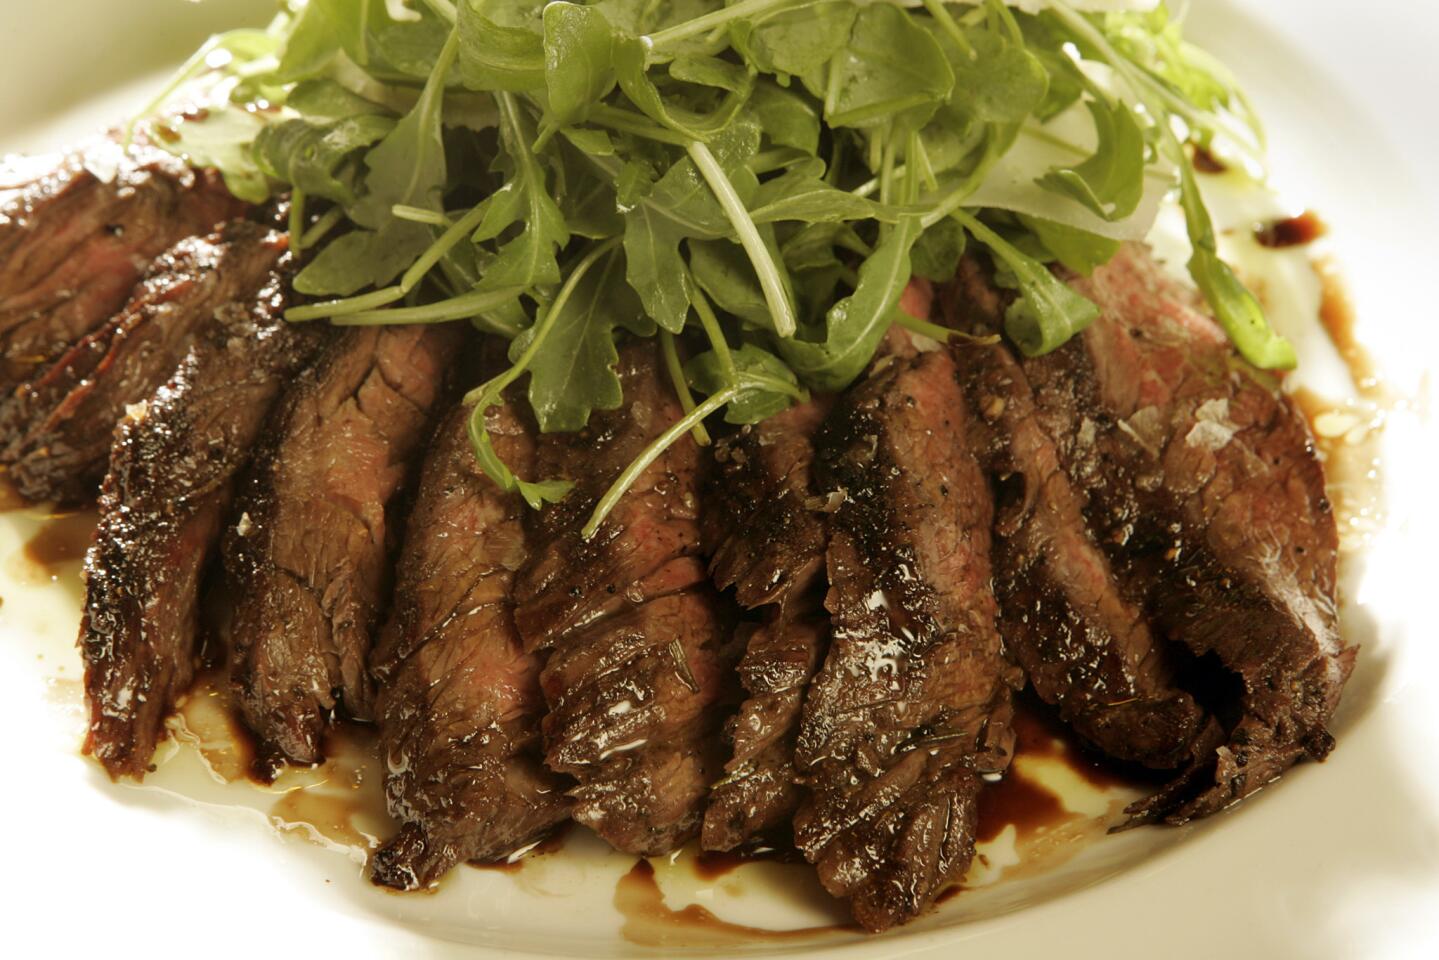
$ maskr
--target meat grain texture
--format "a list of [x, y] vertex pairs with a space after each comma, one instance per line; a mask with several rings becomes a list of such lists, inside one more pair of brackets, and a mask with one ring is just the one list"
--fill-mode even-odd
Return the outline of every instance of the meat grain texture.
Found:
[[111, 430], [128, 405], [145, 399], [166, 380], [220, 311], [251, 301], [288, 247], [286, 235], [247, 221], [231, 221], [213, 235], [185, 239], [159, 257], [122, 311], [67, 352], [34, 385], [18, 390], [9, 403], [10, 418], [24, 421], [3, 455], [18, 490], [32, 500], [81, 502], [91, 498], [105, 472]]
[[712, 788], [703, 826], [702, 844], [706, 849], [729, 850], [775, 833], [785, 833], [803, 795], [792, 762], [805, 692], [828, 647], [829, 624], [822, 608], [826, 536], [824, 500], [815, 496], [812, 480], [814, 437], [830, 407], [826, 397], [799, 405], [717, 442], [701, 530], [714, 581], [722, 589], [733, 588], [741, 606], [763, 611], [764, 619], [749, 634], [738, 670], [747, 698], [725, 728], [733, 745], [723, 778]]
[[595, 413], [584, 431], [542, 437], [535, 475], [573, 479], [571, 494], [533, 518], [531, 560], [518, 578], [516, 621], [528, 650], [548, 652], [540, 683], [550, 710], [543, 723], [546, 760], [551, 769], [575, 778], [573, 816], [623, 852], [650, 856], [673, 850], [698, 833], [707, 789], [720, 775], [724, 756], [718, 730], [733, 701], [733, 668], [737, 655], [730, 612], [710, 584], [700, 550], [698, 526], [702, 457], [691, 438], [685, 437], [650, 464], [590, 541], [580, 531], [605, 489], [636, 456], [682, 414], [652, 341], [625, 346], [617, 366], [626, 400], [621, 410]]
[[[524, 521], [528, 508], [518, 494], [504, 491], [485, 476], [474, 455], [468, 432], [470, 409], [460, 405], [444, 419], [429, 449], [399, 561], [393, 609], [373, 653], [389, 810], [404, 826], [375, 856], [372, 875], [377, 883], [405, 890], [432, 884], [458, 861], [501, 861], [533, 844], [570, 815], [565, 782], [542, 764], [539, 727], [545, 704], [539, 685], [541, 658], [525, 650], [514, 625], [512, 593], [515, 575], [528, 557]], [[507, 403], [488, 412], [485, 423], [497, 456], [522, 476], [532, 473], [536, 441], [535, 429], [518, 405]]]
[[235, 303], [219, 311], [166, 384], [128, 413], [116, 431], [108, 474], [101, 490], [99, 526], [85, 562], [86, 598], [79, 643], [85, 661], [90, 723], [86, 747], [113, 776], [144, 776], [175, 699], [189, 688], [196, 664], [200, 581], [217, 542], [232, 495], [235, 474], [247, 462], [263, 424], [283, 385], [303, 367], [318, 346], [320, 330], [289, 325], [281, 316], [288, 301], [288, 277], [278, 271], [247, 309]]
[[268, 757], [312, 764], [322, 757], [322, 734], [337, 707], [357, 719], [372, 719], [374, 690], [367, 671], [367, 656], [391, 591], [392, 553], [398, 541], [394, 510], [413, 463], [431, 433], [435, 413], [447, 397], [447, 376], [463, 335], [453, 324], [351, 328], [338, 335], [289, 391], [242, 482], [223, 550], [234, 611], [229, 637], [230, 672], [242, 713]]
[[125, 150], [109, 140], [97, 140], [62, 158], [51, 170], [22, 184], [0, 203], [0, 398], [37, 376], [75, 342], [106, 321], [122, 306], [154, 257], [185, 237], [209, 233], [217, 224], [242, 214], [245, 205], [231, 197], [217, 173], [193, 170], [174, 156], [141, 145]]
[[829, 590], [825, 604], [834, 624], [831, 646], [806, 698], [795, 764], [811, 796], [795, 817], [795, 840], [832, 894], [847, 900], [858, 923], [875, 932], [916, 917], [942, 891], [962, 878], [973, 857], [978, 795], [984, 775], [1003, 772], [1012, 756], [1011, 693], [1020, 680], [1002, 654], [990, 577], [990, 531], [994, 509], [969, 440], [968, 415], [948, 353], [898, 350], [879, 360], [871, 372], [842, 398], [821, 432], [816, 474], [821, 489], [843, 498], [833, 517], [827, 555]]

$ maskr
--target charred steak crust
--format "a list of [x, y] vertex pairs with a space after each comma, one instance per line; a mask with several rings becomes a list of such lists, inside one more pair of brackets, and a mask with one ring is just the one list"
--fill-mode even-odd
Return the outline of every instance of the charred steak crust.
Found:
[[532, 518], [531, 559], [516, 581], [516, 621], [528, 649], [549, 651], [540, 683], [550, 710], [543, 723], [547, 764], [554, 770], [575, 777], [573, 816], [622, 851], [648, 856], [673, 850], [698, 832], [704, 799], [723, 762], [718, 732], [730, 704], [735, 654], [730, 613], [709, 582], [699, 552], [700, 449], [687, 436], [650, 464], [591, 541], [578, 533], [599, 498], [623, 467], [683, 414], [663, 375], [654, 343], [626, 345], [618, 365], [626, 407], [594, 415], [585, 431], [542, 437], [536, 474], [572, 478], [576, 485], [568, 497]]
[[124, 150], [111, 141], [99, 141], [71, 155], [45, 175], [32, 180], [0, 204], [0, 397], [33, 378], [73, 343], [105, 321], [122, 306], [151, 260], [186, 236], [207, 234], [219, 223], [241, 215], [245, 206], [230, 195], [213, 171], [194, 171], [176, 157], [144, 146]]
[[287, 299], [284, 277], [277, 271], [248, 309], [233, 303], [220, 310], [168, 382], [120, 424], [100, 500], [101, 520], [85, 563], [86, 599], [79, 641], [85, 663], [90, 724], [86, 747], [113, 776], [144, 776], [174, 700], [189, 687], [195, 667], [198, 587], [231, 497], [234, 473], [242, 466], [282, 384], [306, 363], [317, 343], [316, 331], [293, 326], [281, 319]]
[[321, 759], [323, 730], [337, 705], [359, 720], [373, 717], [373, 689], [367, 673], [367, 653], [389, 595], [398, 495], [447, 395], [448, 374], [464, 333], [455, 324], [350, 328], [332, 339], [318, 359], [289, 390], [242, 481], [224, 541], [224, 560], [234, 604], [229, 647], [231, 676], [243, 716], [267, 753], [303, 764]]
[[[1084, 512], [1088, 501], [1061, 466], [1060, 442], [1047, 433], [1025, 373], [1006, 345], [964, 344], [953, 351], [963, 389], [976, 418], [976, 450], [997, 500], [993, 555], [994, 581], [1001, 612], [1001, 631], [1008, 654], [1023, 669], [1037, 694], [1086, 740], [1111, 757], [1159, 769], [1174, 769], [1191, 763], [1223, 742], [1219, 725], [1177, 684], [1175, 665], [1141, 609], [1116, 580], [1107, 557], [1090, 532]], [[963, 264], [959, 281], [941, 292], [941, 306], [950, 325], [980, 335], [1002, 329], [1000, 305], [972, 260]]]
[[825, 603], [834, 624], [829, 652], [807, 693], [795, 762], [811, 795], [795, 818], [796, 843], [815, 866], [830, 893], [849, 901], [857, 922], [875, 932], [917, 916], [942, 890], [962, 878], [973, 856], [976, 801], [983, 774], [1004, 771], [1012, 754], [1011, 692], [1019, 677], [1002, 656], [990, 579], [990, 530], [994, 506], [966, 435], [968, 416], [947, 351], [886, 358], [842, 399], [820, 433], [816, 474], [820, 489], [844, 496], [832, 519], [827, 561], [830, 589]]
[[[123, 416], [126, 405], [144, 400], [168, 377], [218, 311], [230, 304], [251, 302], [288, 246], [286, 235], [247, 221], [230, 221], [212, 236], [186, 238], [159, 258], [124, 310], [101, 329], [74, 346], [31, 390], [21, 389], [11, 401], [33, 417], [26, 430], [5, 452], [17, 488], [30, 499], [72, 502], [89, 499], [103, 476], [113, 425]], [[64, 396], [46, 408], [42, 394]]]
[[1146, 611], [1161, 632], [1199, 657], [1214, 659], [1242, 682], [1242, 691], [1216, 706], [1229, 739], [1167, 790], [1134, 809], [1136, 818], [1181, 822], [1219, 810], [1256, 791], [1301, 758], [1322, 759], [1333, 745], [1327, 727], [1356, 656], [1338, 634], [1336, 599], [1337, 530], [1306, 421], [1270, 377], [1244, 364], [1194, 296], [1166, 278], [1145, 248], [1131, 245], [1077, 288], [1101, 307], [1103, 317], [1062, 351], [1023, 363], [1052, 436], [1075, 438], [1060, 450], [1068, 472], [1089, 496], [1088, 520], [1119, 574], [1140, 589]]
[[712, 789], [703, 824], [702, 846], [726, 851], [788, 826], [803, 796], [794, 771], [793, 754], [805, 689], [824, 654], [829, 626], [821, 608], [826, 528], [812, 489], [813, 438], [830, 405], [822, 399], [790, 409], [717, 442], [708, 486], [701, 528], [713, 578], [720, 588], [734, 587], [741, 606], [765, 609], [765, 620], [749, 636], [738, 670], [747, 697], [726, 728], [734, 748], [723, 778]]
[[[372, 653], [389, 809], [405, 826], [376, 855], [372, 876], [380, 884], [406, 890], [430, 884], [458, 861], [500, 861], [534, 843], [570, 815], [565, 783], [545, 767], [540, 757], [539, 724], [545, 705], [539, 686], [540, 658], [525, 651], [513, 623], [513, 577], [526, 558], [523, 499], [500, 489], [483, 474], [469, 441], [469, 408], [460, 405], [444, 419], [427, 456], [399, 561], [393, 609]], [[522, 475], [531, 474], [537, 433], [515, 403], [490, 411], [486, 422], [497, 456]]]

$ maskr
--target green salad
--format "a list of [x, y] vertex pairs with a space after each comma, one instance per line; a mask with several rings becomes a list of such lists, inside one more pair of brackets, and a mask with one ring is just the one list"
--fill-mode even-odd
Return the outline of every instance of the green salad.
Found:
[[1296, 354], [1269, 326], [1258, 301], [1222, 260], [1188, 155], [1191, 144], [1257, 163], [1264, 142], [1251, 110], [1226, 69], [1186, 41], [1168, 9], [1094, 13], [1060, 0], [948, 3], [937, 0], [597, 0], [313, 0], [291, 3], [266, 29], [236, 30], [210, 40], [130, 128], [155, 143], [222, 172], [233, 193], [255, 203], [288, 192], [292, 247], [306, 256], [294, 288], [309, 299], [287, 318], [347, 325], [462, 321], [509, 342], [509, 368], [470, 394], [474, 449], [490, 478], [537, 506], [565, 495], [567, 483], [515, 476], [493, 453], [484, 416], [521, 377], [541, 431], [578, 431], [595, 411], [622, 405], [616, 336], [657, 337], [685, 414], [622, 475], [590, 519], [592, 532], [631, 481], [667, 445], [691, 432], [703, 444], [707, 417], [752, 424], [818, 392], [842, 389], [862, 372], [892, 324], [944, 340], [956, 334], [899, 308], [910, 278], [949, 279], [966, 248], [983, 249], [1014, 297], [1005, 334], [1030, 356], [1054, 350], [1096, 319], [1097, 308], [1056, 277], [1052, 264], [1085, 275], [1149, 231], [1161, 201], [1178, 192], [1193, 250], [1187, 269], [1241, 355], [1262, 369], [1292, 367]]

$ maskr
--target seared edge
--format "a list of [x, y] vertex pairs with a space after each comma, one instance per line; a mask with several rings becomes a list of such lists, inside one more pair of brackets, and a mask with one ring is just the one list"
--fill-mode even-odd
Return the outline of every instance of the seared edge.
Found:
[[[400, 833], [377, 852], [371, 877], [380, 884], [405, 890], [430, 885], [459, 860], [503, 860], [533, 844], [570, 814], [563, 781], [545, 768], [539, 756], [539, 722], [545, 705], [539, 687], [540, 658], [525, 651], [513, 623], [512, 589], [514, 573], [525, 561], [524, 500], [495, 486], [480, 470], [468, 436], [469, 409], [460, 405], [444, 419], [427, 456], [398, 564], [394, 606], [373, 654], [389, 809], [404, 825]], [[506, 404], [487, 413], [487, 427], [497, 456], [523, 476], [532, 472], [535, 432], [516, 406]]]
[[197, 342], [171, 378], [119, 425], [100, 502], [101, 519], [85, 563], [86, 601], [79, 642], [85, 662], [90, 721], [86, 747], [113, 776], [144, 776], [168, 713], [192, 679], [196, 654], [197, 588], [231, 497], [233, 475], [243, 464], [281, 385], [307, 361], [315, 345], [315, 333], [286, 324], [280, 316], [287, 302], [283, 277], [277, 272], [249, 309], [233, 304], [219, 312], [205, 336]]

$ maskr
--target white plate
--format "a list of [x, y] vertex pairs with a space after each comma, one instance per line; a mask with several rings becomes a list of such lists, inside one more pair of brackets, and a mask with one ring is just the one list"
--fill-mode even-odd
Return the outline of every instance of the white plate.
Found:
[[[1056, 872], [963, 895], [920, 923], [887, 937], [721, 944], [712, 954], [948, 958], [962, 951], [1015, 957], [1294, 957], [1317, 958], [1439, 956], [1439, 673], [1429, 623], [1434, 435], [1427, 418], [1428, 377], [1436, 341], [1430, 279], [1439, 269], [1439, 203], [1427, 175], [1437, 154], [1430, 61], [1439, 45], [1439, 13], [1410, 1], [1194, 0], [1189, 33], [1236, 68], [1270, 128], [1274, 169], [1287, 194], [1327, 219], [1368, 340], [1398, 393], [1418, 398], [1426, 413], [1395, 416], [1384, 456], [1390, 520], [1346, 578], [1346, 632], [1365, 648], [1334, 727], [1340, 745], [1328, 763], [1301, 767], [1238, 810], [1183, 830], [1142, 830], [1090, 845]], [[225, 791], [183, 799], [159, 791], [115, 787], [76, 753], [78, 660], [71, 648], [78, 586], [72, 570], [51, 584], [23, 584], [17, 555], [34, 522], [12, 517], [0, 522], [0, 711], [10, 762], [0, 810], [10, 826], [0, 878], [0, 939], [6, 954], [171, 955], [187, 948], [217, 956], [321, 951], [338, 957], [676, 954], [678, 949], [644, 950], [621, 936], [612, 891], [626, 864], [582, 849], [516, 875], [465, 870], [437, 896], [393, 897], [368, 889], [355, 862], [338, 853], [275, 834], [264, 821], [271, 797], [238, 814]], [[0, 151], [51, 149], [123, 114], [146, 74], [176, 62], [214, 28], [261, 20], [272, 6], [262, 0], [126, 0], [5, 0], [7, 53], [0, 61]], [[682, 865], [660, 873], [671, 903], [700, 902], [736, 923], [793, 924], [829, 916], [800, 873], [743, 868], [740, 883], [696, 884]]]

